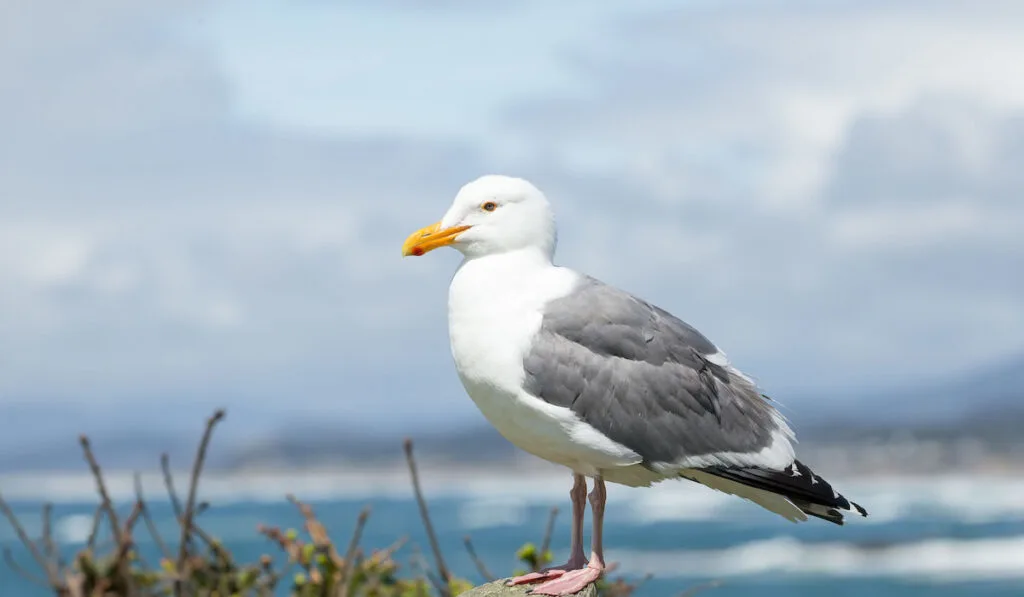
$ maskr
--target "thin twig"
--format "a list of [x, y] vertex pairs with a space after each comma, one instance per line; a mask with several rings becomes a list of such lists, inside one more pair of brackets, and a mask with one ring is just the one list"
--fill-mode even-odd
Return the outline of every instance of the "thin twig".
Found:
[[13, 555], [10, 549], [6, 547], [3, 550], [3, 558], [10, 569], [30, 582], [44, 587], [57, 588], [45, 579], [35, 575], [22, 568], [14, 559]]
[[434, 572], [426, 568], [424, 570], [425, 575], [430, 582], [441, 595], [449, 595], [450, 591], [448, 585], [442, 582]]
[[653, 579], [653, 573], [648, 572], [636, 583], [635, 588], [641, 587], [648, 582]]
[[81, 435], [79, 439], [81, 445], [85, 456], [97, 485], [97, 489], [101, 498], [101, 505], [105, 512], [110, 522], [112, 534], [119, 548], [121, 547], [124, 541], [122, 534], [122, 530], [116, 513], [104, 482], [101, 470], [92, 452], [89, 440], [86, 435]]
[[161, 455], [161, 468], [163, 475], [164, 483], [168, 493], [169, 498], [176, 520], [180, 520], [182, 516], [181, 504], [174, 486], [173, 476], [170, 469], [169, 455], [166, 452]]
[[30, 538], [9, 506], [0, 494], [0, 510], [14, 529], [19, 539], [29, 550], [33, 558], [37, 563], [46, 573], [48, 584], [56, 590], [60, 585], [60, 579], [49, 567], [46, 560], [36, 544]]
[[145, 508], [144, 504], [141, 500], [137, 500], [131, 512], [126, 520], [124, 528], [124, 533], [129, 539], [134, 527]]
[[298, 500], [298, 498], [292, 494], [287, 494], [286, 499], [297, 507], [304, 518], [305, 527], [317, 548], [328, 548], [332, 546], [332, 543], [324, 525], [317, 519], [311, 506]]
[[404, 448], [414, 491], [418, 504], [421, 516], [436, 562], [438, 573], [443, 581], [443, 589], [438, 588], [443, 597], [449, 597], [450, 574], [443, 558], [437, 537], [430, 519], [426, 503], [420, 486], [418, 473], [413, 452], [413, 441], [407, 438], [404, 443]]
[[353, 532], [346, 550], [345, 557], [346, 567], [352, 562], [360, 542], [362, 533], [370, 515], [371, 510], [369, 506], [365, 506], [358, 516]]
[[193, 522], [191, 526], [193, 532], [212, 550], [220, 553], [218, 554], [226, 557], [230, 555], [221, 547], [216, 539], [210, 535], [203, 529], [194, 522]]
[[185, 510], [183, 515], [177, 567], [179, 577], [175, 583], [175, 593], [177, 597], [182, 596], [183, 580], [187, 577], [186, 568], [188, 551], [199, 480], [206, 457], [206, 453], [215, 425], [224, 418], [225, 411], [218, 409], [208, 420], [193, 463], [193, 468]]
[[[175, 487], [168, 454], [164, 453], [161, 456], [161, 470], [165, 486], [175, 519], [179, 525], [183, 525], [183, 514], [180, 500]], [[211, 549], [230, 563], [230, 554], [221, 547], [217, 543], [209, 534], [196, 524], [195, 517], [203, 513], [209, 505], [205, 500], [197, 506], [191, 525], [191, 532], [197, 536]]]
[[125, 537], [125, 533], [121, 526], [115, 509], [106, 487], [100, 467], [92, 451], [88, 437], [83, 434], [79, 439], [85, 457], [88, 463], [97, 486], [97, 490], [101, 498], [100, 508], [106, 513], [117, 548], [117, 553], [121, 555], [115, 560], [119, 574], [129, 586], [127, 590], [131, 591], [132, 579], [128, 571], [128, 560], [124, 557], [128, 552], [130, 546]]
[[[183, 525], [183, 514], [180, 500], [175, 487], [168, 454], [164, 453], [161, 457], [161, 467], [164, 483], [175, 518], [179, 525]], [[195, 517], [203, 513], [208, 506], [208, 502], [202, 502], [197, 507], [191, 525], [191, 532], [197, 536], [212, 550], [230, 562], [230, 554], [218, 545], [216, 541], [195, 522]]]
[[546, 525], [544, 534], [542, 540], [540, 550], [538, 554], [538, 562], [542, 561], [550, 546], [555, 523], [559, 511], [557, 507], [552, 507]]
[[150, 534], [164, 558], [170, 560], [172, 556], [170, 551], [164, 542], [150, 514], [148, 506], [145, 501], [140, 475], [137, 471], [134, 475], [134, 487], [137, 503], [142, 505], [141, 514]]
[[388, 547], [375, 553], [378, 558], [383, 559], [391, 558], [392, 556], [408, 542], [408, 536], [402, 536]]
[[445, 595], [448, 587], [442, 584], [435, 574], [431, 571], [425, 557], [417, 545], [413, 545], [413, 553], [410, 558], [410, 562], [415, 569], [431, 583], [440, 595]]
[[136, 501], [131, 512], [126, 520], [122, 536], [124, 540], [122, 544], [119, 545], [117, 553], [118, 562], [123, 563], [134, 543], [132, 536], [134, 526], [140, 516], [144, 506], [141, 501]]
[[355, 562], [357, 550], [360, 542], [362, 533], [370, 514], [370, 509], [368, 506], [363, 508], [358, 517], [344, 557], [344, 565], [339, 584], [341, 588], [340, 593], [340, 597], [348, 597], [350, 579], [353, 578], [353, 572], [356, 568]]
[[490, 572], [487, 568], [486, 565], [478, 555], [471, 540], [470, 536], [464, 536], [464, 545], [476, 568], [483, 578], [488, 582], [494, 581], [495, 577]]
[[100, 525], [104, 510], [102, 506], [98, 506], [94, 513], [90, 530], [86, 543], [87, 547], [90, 551], [94, 549], [97, 539]]
[[53, 539], [52, 530], [52, 504], [46, 501], [42, 508], [42, 534], [41, 539], [45, 556], [49, 567], [55, 577], [59, 578], [62, 565], [60, 554]]
[[47, 502], [42, 505], [42, 513], [41, 517], [42, 527], [42, 533], [41, 538], [45, 555], [52, 560], [56, 552], [56, 548], [53, 541], [52, 530], [52, 504]]

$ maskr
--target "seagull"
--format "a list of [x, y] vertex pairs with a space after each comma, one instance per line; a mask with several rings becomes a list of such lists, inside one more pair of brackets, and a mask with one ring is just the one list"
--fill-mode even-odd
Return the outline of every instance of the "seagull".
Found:
[[[549, 200], [535, 185], [521, 178], [490, 174], [463, 185], [440, 221], [410, 234], [402, 246], [403, 256], [421, 256], [440, 247], [453, 247], [464, 256], [450, 283], [448, 302], [449, 339], [456, 370], [465, 390], [486, 419], [509, 441], [526, 452], [572, 470], [571, 554], [566, 564], [511, 579], [508, 584], [538, 583], [531, 593], [553, 596], [574, 594], [599, 578], [606, 568], [602, 541], [607, 482], [642, 488], [669, 479], [684, 479], [743, 498], [796, 523], [814, 517], [842, 525], [845, 511], [867, 516], [867, 510], [845, 498], [795, 457], [793, 431], [770, 399], [703, 334], [672, 314], [625, 291], [555, 263], [556, 222]], [[588, 498], [592, 514], [591, 554], [588, 560], [583, 549], [583, 518]], [[593, 479], [593, 490], [587, 495], [587, 478]]]

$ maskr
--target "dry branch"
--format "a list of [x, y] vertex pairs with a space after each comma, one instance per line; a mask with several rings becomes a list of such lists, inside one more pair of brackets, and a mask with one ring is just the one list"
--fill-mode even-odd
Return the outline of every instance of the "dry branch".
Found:
[[142, 505], [141, 514], [149, 532], [163, 557], [168, 560], [172, 559], [171, 553], [159, 532], [153, 520], [145, 501], [140, 475], [136, 472], [133, 479], [134, 485], [134, 489], [137, 503]]
[[93, 515], [91, 527], [86, 544], [88, 549], [91, 550], [95, 548], [102, 517], [104, 511], [102, 505], [96, 508]]
[[370, 507], [366, 507], [360, 512], [346, 551], [341, 569], [340, 588], [340, 597], [348, 597], [350, 589], [350, 585], [356, 565], [356, 555], [363, 531], [370, 514]]
[[103, 479], [102, 473], [92, 451], [88, 437], [85, 435], [81, 435], [79, 440], [97, 486], [97, 490], [101, 499], [101, 507], [107, 515], [116, 544], [121, 548], [124, 540], [123, 539], [118, 517], [114, 508]]
[[217, 423], [223, 419], [225, 414], [223, 410], [217, 410], [208, 420], [194, 460], [187, 501], [181, 524], [181, 533], [177, 566], [179, 580], [175, 585], [176, 595], [180, 596], [183, 588], [183, 582], [189, 575], [187, 570], [189, 546], [199, 480], [205, 460], [206, 454], [213, 430]]
[[9, 548], [5, 547], [3, 550], [3, 558], [10, 569], [32, 583], [44, 587], [49, 587], [53, 588], [52, 584], [45, 579], [30, 573], [19, 565], [14, 558]]
[[413, 451], [413, 441], [407, 438], [404, 443], [404, 449], [414, 491], [426, 533], [435, 557], [437, 570], [442, 582], [436, 583], [443, 597], [449, 597], [450, 593], [449, 587], [451, 576], [442, 554], [437, 537], [432, 524], [420, 484], [417, 468]]
[[488, 582], [493, 581], [497, 578], [487, 569], [486, 565], [478, 555], [472, 542], [471, 537], [467, 535], [464, 538], [464, 543], [466, 550], [480, 575]]
[[[27, 534], [12, 510], [0, 494], [0, 510], [14, 529], [19, 539], [26, 547], [38, 565], [45, 571], [47, 576], [46, 583], [56, 590], [60, 587], [61, 583], [59, 578], [48, 563], [48, 561], [35, 543]], [[13, 558], [11, 558], [9, 563], [13, 563]]]
[[60, 558], [58, 550], [53, 540], [52, 529], [52, 504], [48, 502], [43, 504], [41, 517], [42, 527], [42, 532], [41, 539], [43, 546], [43, 551], [48, 562], [53, 569], [55, 575], [60, 566]]
[[[384, 597], [447, 597], [468, 590], [469, 582], [453, 577], [446, 563], [423, 492], [411, 440], [406, 440], [404, 448], [414, 495], [436, 564], [433, 569], [414, 546], [414, 578], [398, 574], [394, 554], [406, 543], [404, 537], [382, 550], [373, 550], [366, 558], [360, 545], [370, 513], [369, 507], [361, 510], [342, 556], [312, 507], [289, 494], [288, 498], [301, 512], [308, 541], [291, 530], [284, 534], [278, 527], [259, 526], [258, 531], [278, 545], [289, 557], [280, 567], [268, 555], [261, 556], [257, 563], [236, 565], [230, 552], [197, 524], [197, 519], [209, 504], [197, 501], [198, 486], [215, 426], [225, 415], [219, 409], [208, 419], [193, 462], [187, 497], [183, 502], [177, 494], [167, 454], [161, 455], [161, 468], [170, 503], [182, 537], [174, 558], [174, 549], [164, 542], [145, 500], [140, 474], [134, 474], [135, 501], [130, 513], [120, 522], [102, 472], [86, 436], [79, 439], [100, 497], [86, 544], [70, 564], [62, 561], [53, 533], [53, 506], [43, 505], [41, 537], [32, 540], [1, 495], [0, 508], [42, 573], [19, 565], [11, 551], [4, 548], [2, 556], [14, 573], [30, 582], [50, 587], [58, 597], [192, 597], [235, 595], [247, 597], [273, 597], [286, 587], [292, 597], [362, 597], [369, 594]], [[151, 568], [135, 549], [134, 531], [141, 518], [163, 557], [160, 567]], [[602, 585], [599, 593], [607, 597], [627, 597], [638, 587], [620, 578]], [[479, 573], [490, 582], [495, 578], [477, 553], [468, 535], [463, 542]], [[558, 511], [555, 507], [548, 518], [540, 548], [540, 559], [548, 552]], [[113, 538], [114, 547], [106, 540], [98, 541], [101, 530]], [[685, 596], [718, 584], [710, 583], [691, 589]], [[101, 529], [105, 517], [111, 529]], [[289, 575], [296, 565], [298, 574]], [[588, 596], [598, 590], [591, 586]]]
[[547, 521], [538, 556], [539, 556], [539, 561], [544, 558], [550, 547], [554, 527], [559, 510], [557, 507], [552, 507]]
[[166, 452], [161, 455], [161, 466], [165, 487], [167, 491], [169, 500], [176, 520], [180, 520], [183, 514], [179, 498], [176, 491], [170, 465], [169, 456]]

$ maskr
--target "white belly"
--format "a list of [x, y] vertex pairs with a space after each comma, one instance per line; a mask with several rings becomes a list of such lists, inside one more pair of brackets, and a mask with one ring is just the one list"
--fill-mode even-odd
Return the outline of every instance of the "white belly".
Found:
[[504, 261], [489, 258], [487, 263], [465, 262], [453, 280], [449, 298], [449, 328], [452, 351], [458, 373], [468, 394], [491, 424], [506, 438], [521, 449], [549, 461], [567, 466], [582, 474], [597, 475], [600, 470], [635, 464], [641, 460], [634, 452], [610, 440], [582, 421], [569, 409], [552, 405], [525, 392], [522, 388], [524, 378], [523, 359], [541, 325], [543, 305], [551, 299], [566, 294], [574, 287], [577, 276], [574, 272], [552, 266], [540, 267], [528, 262]]
[[577, 464], [572, 456], [573, 446], [568, 430], [556, 420], [534, 408], [525, 400], [520, 397], [493, 388], [473, 383], [463, 379], [463, 383], [470, 397], [488, 421], [508, 440], [521, 449], [546, 460], [574, 468]]
[[598, 475], [603, 470], [634, 464], [640, 460], [632, 451], [605, 438], [577, 418], [571, 410], [549, 404], [544, 401], [521, 392], [517, 395], [462, 379], [467, 392], [484, 416], [505, 438], [524, 451], [554, 463], [566, 466], [581, 474], [592, 476]]

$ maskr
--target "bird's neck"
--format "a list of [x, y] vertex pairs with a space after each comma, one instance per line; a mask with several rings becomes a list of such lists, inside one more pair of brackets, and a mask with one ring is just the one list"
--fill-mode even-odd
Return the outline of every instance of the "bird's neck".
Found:
[[514, 274], [518, 272], [537, 271], [553, 267], [552, 257], [548, 251], [534, 247], [519, 249], [477, 256], [466, 256], [458, 268], [460, 272], [465, 269], [476, 271], [486, 271], [497, 272], [505, 275]]
[[468, 257], [462, 262], [453, 279], [449, 291], [449, 319], [491, 320], [503, 317], [514, 317], [521, 312], [538, 310], [547, 301], [567, 293], [578, 276], [570, 270], [555, 266], [544, 252], [536, 249], [525, 249], [478, 257]]
[[450, 302], [472, 301], [477, 302], [485, 300], [492, 304], [501, 297], [509, 298], [509, 291], [515, 290], [514, 295], [522, 296], [524, 290], [535, 286], [545, 278], [555, 267], [548, 256], [542, 251], [530, 248], [481, 256], [467, 256], [460, 265], [454, 276], [450, 289]]
[[[522, 359], [541, 323], [543, 307], [547, 302], [570, 292], [577, 282], [578, 274], [566, 268], [556, 267], [542, 252], [526, 250], [465, 259], [455, 274], [450, 287], [448, 308], [450, 341], [457, 368], [464, 380], [514, 387], [521, 372]], [[507, 371], [512, 377], [500, 380], [489, 380], [490, 371]]]

